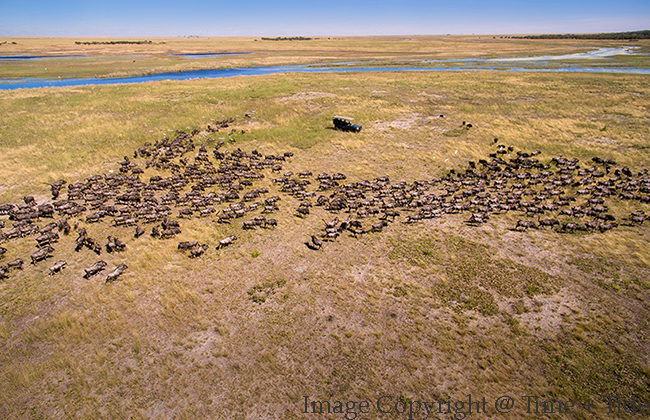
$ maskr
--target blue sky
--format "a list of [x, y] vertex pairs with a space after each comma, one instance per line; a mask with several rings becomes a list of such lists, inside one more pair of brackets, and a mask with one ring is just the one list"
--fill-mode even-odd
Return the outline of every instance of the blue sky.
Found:
[[471, 0], [399, 0], [395, 1], [375, 0], [343, 0], [315, 1], [280, 0], [276, 1], [248, 0], [219, 1], [215, 0], [0, 0], [0, 36], [181, 36], [188, 35], [211, 36], [283, 36], [462, 34], [605, 32], [650, 29], [650, 0], [546, 0], [526, 1], [504, 0], [489, 1]]

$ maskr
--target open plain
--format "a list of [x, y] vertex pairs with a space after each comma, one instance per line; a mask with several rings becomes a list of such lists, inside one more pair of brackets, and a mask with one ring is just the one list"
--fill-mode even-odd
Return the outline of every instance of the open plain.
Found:
[[[304, 73], [84, 87], [0, 90], [0, 220], [3, 224], [0, 265], [23, 259], [22, 268], [8, 266], [0, 283], [0, 417], [5, 418], [345, 418], [345, 413], [315, 415], [305, 401], [377, 401], [384, 395], [413, 408], [415, 402], [487, 400], [487, 413], [469, 418], [539, 418], [522, 397], [575, 402], [570, 412], [554, 413], [549, 418], [637, 418], [638, 413], [608, 413], [608, 396], [650, 402], [650, 173], [650, 76], [641, 74], [478, 71], [446, 72]], [[650, 42], [515, 39], [476, 37], [377, 37], [264, 40], [260, 38], [152, 38], [149, 44], [108, 44], [109, 39], [1, 38], [0, 55], [85, 55], [78, 57], [0, 62], [0, 78], [115, 77], [201, 69], [362, 61], [389, 65], [406, 60], [462, 60], [569, 54], [634, 45], [639, 53], [604, 59], [624, 67], [647, 68]], [[364, 127], [359, 134], [335, 131], [332, 116], [349, 115]], [[346, 418], [410, 418], [408, 412], [383, 414], [376, 405], [365, 415], [357, 404]], [[515, 398], [512, 409], [499, 414], [494, 402], [504, 394]], [[170, 54], [251, 53], [188, 59]], [[107, 264], [97, 275], [89, 268], [101, 260]], [[29, 258], [51, 245], [43, 260]], [[107, 276], [122, 263], [127, 266], [119, 275]], [[451, 410], [428, 418], [454, 418]]]

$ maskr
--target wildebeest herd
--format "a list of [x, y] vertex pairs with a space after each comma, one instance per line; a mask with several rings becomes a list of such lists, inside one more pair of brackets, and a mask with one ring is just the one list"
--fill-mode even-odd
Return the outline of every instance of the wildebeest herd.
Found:
[[[559, 156], [542, 163], [539, 151], [523, 152], [501, 145], [485, 159], [470, 161], [465, 169], [449, 171], [446, 176], [409, 182], [392, 183], [388, 176], [352, 182], [342, 173], [321, 173], [314, 176], [310, 170], [288, 171], [284, 167], [294, 154], [265, 155], [257, 151], [245, 152], [238, 148], [226, 149], [224, 142], [204, 138], [206, 134], [227, 126], [234, 119], [228, 119], [207, 130], [179, 131], [154, 143], [147, 143], [119, 162], [117, 173], [100, 174], [72, 184], [61, 180], [50, 184], [52, 198], [39, 203], [30, 195], [20, 202], [0, 204], [0, 216], [8, 216], [10, 227], [0, 218], [0, 241], [10, 244], [22, 238], [34, 237], [36, 250], [30, 254], [31, 264], [35, 265], [53, 256], [59, 240], [74, 230], [77, 236], [74, 248], [77, 252], [118, 253], [129, 247], [129, 241], [147, 234], [154, 240], [168, 240], [181, 233], [183, 219], [202, 218], [216, 223], [237, 224], [243, 229], [275, 228], [279, 222], [270, 216], [279, 210], [284, 197], [295, 203], [295, 218], [326, 217], [322, 231], [305, 233], [306, 247], [316, 251], [345, 233], [355, 237], [380, 232], [395, 222], [414, 223], [451, 214], [467, 214], [466, 224], [476, 226], [485, 223], [493, 216], [508, 212], [516, 214], [518, 219], [512, 230], [554, 229], [560, 232], [604, 232], [622, 224], [641, 225], [650, 218], [643, 209], [650, 203], [650, 176], [646, 169], [635, 172], [609, 159], [596, 157], [584, 162]], [[213, 244], [200, 243], [196, 240], [179, 242], [176, 249], [192, 258], [202, 257], [210, 248], [223, 249], [237, 240], [237, 235], [230, 235]], [[114, 233], [104, 240], [91, 237], [79, 223], [104, 225], [102, 231], [109, 232], [119, 226], [133, 228], [133, 237], [119, 239]], [[23, 258], [18, 258], [0, 265], [0, 278], [8, 278], [11, 270], [23, 270]], [[623, 202], [635, 203], [632, 210], [619, 220], [610, 211]], [[89, 278], [106, 269], [107, 262], [99, 260], [84, 270], [84, 277]], [[117, 280], [128, 267], [122, 262], [107, 275], [106, 282]], [[68, 263], [60, 259], [48, 269], [51, 275], [61, 272]], [[8, 251], [0, 247], [0, 259]]]

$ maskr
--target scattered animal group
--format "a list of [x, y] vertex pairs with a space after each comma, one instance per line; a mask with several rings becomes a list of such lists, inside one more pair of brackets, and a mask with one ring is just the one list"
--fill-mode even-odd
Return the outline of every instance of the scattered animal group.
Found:
[[[513, 230], [524, 231], [531, 229], [555, 229], [559, 232], [572, 233], [578, 231], [602, 232], [618, 227], [619, 221], [610, 211], [624, 200], [642, 207], [650, 202], [650, 177], [646, 169], [634, 174], [628, 167], [619, 168], [613, 160], [596, 157], [582, 166], [577, 158], [556, 157], [545, 163], [539, 160], [540, 151], [514, 153], [514, 148], [499, 145], [495, 152], [489, 155], [490, 160], [469, 161], [466, 170], [452, 170], [443, 177], [404, 183], [391, 183], [388, 177], [379, 177], [373, 180], [337, 185], [330, 184], [327, 174], [319, 175], [319, 191], [329, 191], [328, 195], [322, 194], [316, 197], [316, 205], [336, 214], [346, 212], [349, 216], [342, 222], [338, 217], [326, 223], [320, 235], [321, 240], [332, 241], [345, 231], [356, 237], [369, 233], [379, 232], [390, 223], [401, 217], [404, 223], [415, 223], [425, 219], [438, 218], [448, 214], [470, 213], [466, 223], [472, 227], [487, 223], [492, 216], [511, 212], [519, 217]], [[639, 209], [622, 218], [620, 222], [630, 225], [641, 225], [650, 218], [644, 211]], [[322, 245], [313, 238], [305, 243], [309, 249], [320, 249]]]
[[[293, 215], [298, 218], [314, 217], [312, 213], [331, 213], [334, 218], [325, 222], [321, 232], [309, 236], [305, 244], [309, 249], [318, 250], [345, 232], [354, 237], [381, 232], [393, 222], [414, 223], [451, 214], [468, 214], [467, 225], [477, 226], [488, 222], [493, 215], [515, 213], [518, 219], [512, 230], [555, 229], [559, 232], [604, 232], [622, 224], [641, 225], [650, 218], [641, 207], [650, 203], [650, 177], [646, 169], [635, 173], [611, 160], [597, 157], [585, 162], [558, 156], [546, 162], [539, 161], [540, 151], [515, 153], [514, 148], [501, 145], [488, 158], [469, 162], [464, 170], [452, 170], [444, 177], [394, 183], [386, 176], [351, 183], [343, 173], [321, 173], [315, 176], [308, 170], [283, 172], [283, 166], [294, 154], [264, 155], [257, 151], [223, 150], [224, 143], [208, 139], [196, 146], [197, 133], [207, 133], [196, 129], [190, 133], [177, 131], [175, 136], [144, 145], [118, 163], [119, 172], [91, 176], [83, 181], [71, 183], [61, 180], [50, 184], [52, 198], [40, 204], [30, 195], [18, 203], [0, 204], [0, 216], [7, 216], [12, 226], [5, 229], [5, 220], [0, 220], [0, 242], [10, 242], [34, 235], [36, 250], [30, 255], [33, 266], [52, 257], [60, 240], [74, 229], [77, 234], [74, 249], [78, 252], [88, 249], [99, 256], [104, 251], [118, 254], [127, 248], [129, 240], [120, 240], [111, 230], [123, 232], [125, 227], [133, 229], [133, 240], [144, 236], [149, 225], [150, 240], [168, 240], [180, 234], [182, 221], [191, 218], [202, 218], [225, 224], [239, 223], [242, 229], [275, 228], [279, 221], [268, 216], [280, 210], [283, 194], [288, 202], [298, 202]], [[202, 257], [212, 246], [193, 240], [178, 243], [177, 248], [192, 258]], [[0, 278], [8, 278], [11, 270], [22, 270], [23, 260], [19, 258], [0, 265]], [[637, 209], [619, 220], [612, 212], [622, 202], [635, 203]], [[106, 269], [107, 262], [99, 260], [84, 270], [84, 277], [89, 278]], [[87, 230], [94, 224], [101, 224], [103, 232], [110, 233], [105, 242], [92, 238]], [[108, 274], [106, 282], [116, 281], [125, 271], [128, 265], [121, 263]], [[217, 241], [215, 248], [220, 251], [238, 239], [235, 234]], [[61, 272], [68, 263], [60, 259], [48, 269], [51, 275]], [[235, 120], [227, 119], [208, 129], [209, 134]], [[0, 247], [0, 259], [8, 251]], [[143, 181], [145, 171], [153, 174]]]

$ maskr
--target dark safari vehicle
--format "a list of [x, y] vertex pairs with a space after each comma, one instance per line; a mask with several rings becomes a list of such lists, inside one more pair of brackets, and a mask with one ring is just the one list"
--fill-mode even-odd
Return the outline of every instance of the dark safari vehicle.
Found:
[[344, 131], [357, 132], [361, 132], [361, 125], [350, 123], [354, 119], [349, 117], [337, 116], [333, 116], [333, 122], [336, 129]]

